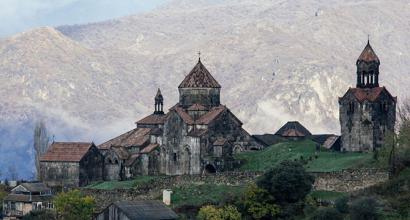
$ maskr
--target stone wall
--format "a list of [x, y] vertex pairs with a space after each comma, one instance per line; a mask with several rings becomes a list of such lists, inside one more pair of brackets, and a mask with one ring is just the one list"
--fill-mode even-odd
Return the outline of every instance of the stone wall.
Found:
[[[198, 184], [216, 184], [238, 186], [242, 185], [243, 186], [255, 181], [257, 177], [263, 173], [261, 172], [227, 172], [223, 173], [218, 173], [214, 175], [195, 175], [173, 176], [161, 176], [150, 182], [138, 186], [132, 189], [103, 190], [87, 189], [81, 189], [85, 194], [94, 196], [96, 199], [100, 209], [107, 206], [113, 202], [123, 200], [138, 200], [157, 199], [162, 200], [162, 189], [171, 189], [175, 187], [180, 187], [185, 185]], [[335, 172], [321, 173], [310, 173], [316, 177], [314, 185], [314, 190], [334, 191], [345, 192], [350, 192], [361, 189], [386, 181], [388, 178], [388, 172], [384, 170], [372, 169], [352, 169]]]
[[362, 189], [380, 183], [387, 181], [389, 177], [389, 173], [385, 170], [375, 169], [348, 169], [341, 171], [336, 172], [316, 173], [312, 173], [315, 177], [314, 189], [317, 190], [331, 191], [346, 192], [350, 192]]

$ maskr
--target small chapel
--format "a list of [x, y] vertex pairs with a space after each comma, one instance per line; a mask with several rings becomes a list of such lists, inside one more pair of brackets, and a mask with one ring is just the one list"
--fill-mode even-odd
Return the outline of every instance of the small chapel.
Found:
[[159, 88], [155, 96], [153, 113], [136, 122], [136, 128], [110, 140], [98, 146], [105, 159], [105, 180], [126, 179], [138, 175], [154, 175], [158, 174], [173, 175], [186, 175], [221, 172], [231, 170], [238, 166], [238, 162], [232, 157], [236, 153], [251, 150], [259, 150], [263, 148], [242, 126], [242, 122], [226, 106], [221, 104], [220, 96], [221, 86], [210, 73], [199, 58], [198, 62], [178, 87], [179, 93], [179, 102], [170, 108], [168, 112], [164, 112], [164, 97]]
[[397, 97], [393, 97], [389, 91], [383, 86], [379, 86], [379, 71], [380, 61], [368, 40], [367, 44], [357, 60], [356, 64], [357, 68], [357, 80], [356, 87], [348, 89], [344, 96], [339, 99], [339, 113], [341, 129], [341, 135], [342, 151], [361, 151], [359, 152], [373, 151], [383, 146], [385, 137], [388, 132], [394, 132], [396, 117], [396, 109]]

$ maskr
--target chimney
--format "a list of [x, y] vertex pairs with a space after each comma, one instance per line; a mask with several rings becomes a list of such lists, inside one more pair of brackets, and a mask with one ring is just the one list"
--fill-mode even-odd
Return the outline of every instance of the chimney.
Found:
[[163, 190], [163, 203], [169, 206], [170, 204], [171, 206], [171, 194], [174, 192], [170, 191], [172, 190], [167, 189]]

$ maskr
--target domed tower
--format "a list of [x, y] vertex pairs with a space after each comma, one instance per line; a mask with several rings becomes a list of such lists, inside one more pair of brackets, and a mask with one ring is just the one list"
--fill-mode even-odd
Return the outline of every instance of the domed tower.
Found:
[[378, 57], [372, 48], [368, 40], [367, 44], [358, 59], [356, 63], [357, 69], [357, 87], [360, 88], [371, 88], [378, 87], [379, 85], [378, 78], [379, 80], [379, 71], [380, 61]]
[[368, 41], [364, 49], [360, 55], [356, 63], [357, 69], [357, 81], [356, 88], [349, 88], [343, 97], [339, 98], [339, 116], [341, 128], [341, 142], [343, 151], [373, 151], [383, 146], [385, 137], [388, 132], [394, 132], [394, 128], [396, 119], [396, 106], [397, 98], [392, 96], [386, 88], [379, 86], [379, 69], [380, 63], [379, 59]]
[[202, 63], [199, 57], [198, 63], [185, 78], [178, 87], [180, 96], [179, 97], [179, 105], [184, 108], [188, 108], [195, 104], [200, 105], [208, 109], [220, 105], [220, 92], [221, 88], [220, 84], [216, 81], [210, 73]]

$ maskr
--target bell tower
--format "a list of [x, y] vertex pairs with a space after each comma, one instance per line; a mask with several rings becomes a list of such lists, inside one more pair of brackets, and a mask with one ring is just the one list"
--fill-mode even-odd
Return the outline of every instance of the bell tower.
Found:
[[379, 81], [378, 83], [379, 75], [379, 71], [380, 61], [376, 54], [372, 48], [368, 40], [366, 47], [364, 49], [358, 59], [356, 63], [357, 69], [357, 83], [356, 87], [359, 88], [372, 88], [379, 87]]
[[163, 97], [159, 88], [158, 87], [157, 95], [156, 93], [155, 100], [155, 109], [154, 114], [158, 115], [163, 114], [164, 114], [163, 109]]

